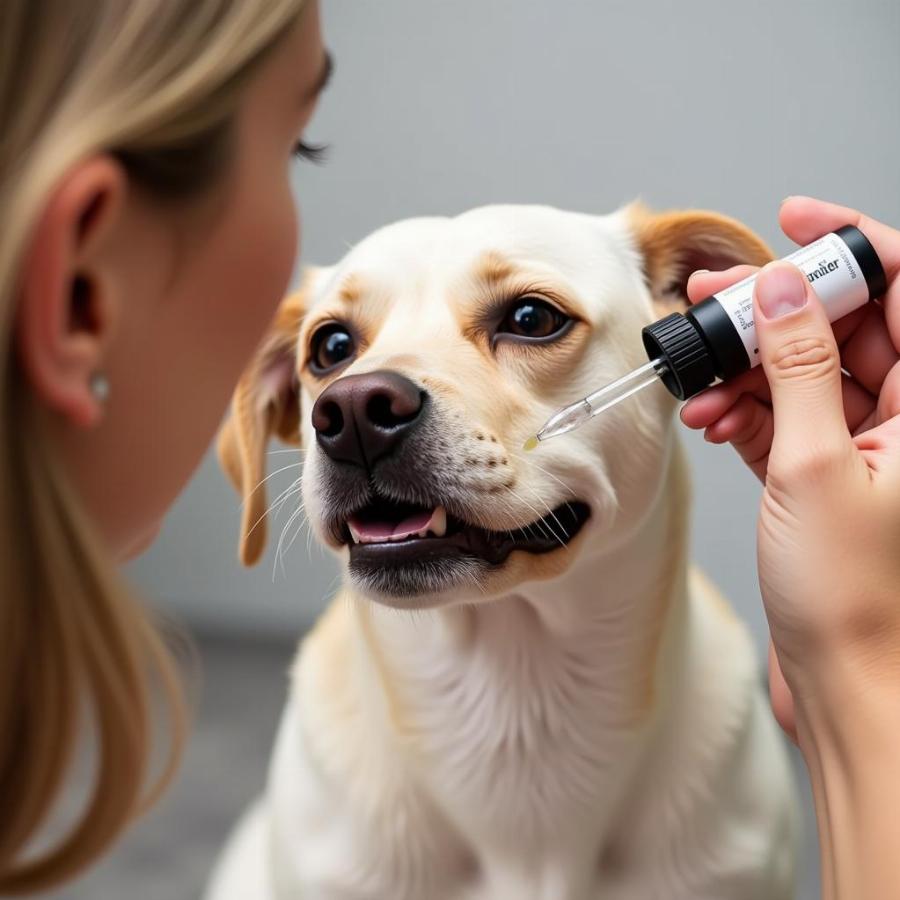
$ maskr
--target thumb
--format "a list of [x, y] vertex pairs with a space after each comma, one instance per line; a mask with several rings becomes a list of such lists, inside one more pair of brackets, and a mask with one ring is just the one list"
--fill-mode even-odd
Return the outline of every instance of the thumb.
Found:
[[833, 332], [823, 307], [804, 274], [791, 264], [779, 260], [764, 267], [757, 277], [754, 292], [754, 317], [762, 364], [771, 389], [774, 423], [774, 434], [770, 462], [798, 462], [823, 451], [830, 458], [852, 445], [843, 409], [840, 356]]

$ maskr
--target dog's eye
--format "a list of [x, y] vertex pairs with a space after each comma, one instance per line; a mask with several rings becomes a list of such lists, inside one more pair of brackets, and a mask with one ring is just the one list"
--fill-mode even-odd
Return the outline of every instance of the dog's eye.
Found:
[[350, 359], [354, 354], [356, 349], [355, 342], [347, 327], [340, 323], [329, 323], [321, 327], [314, 332], [311, 341], [310, 367], [315, 374], [322, 374], [340, 365]]
[[558, 309], [546, 301], [536, 297], [521, 297], [508, 310], [497, 331], [498, 336], [504, 334], [526, 339], [546, 339], [557, 335], [573, 321]]

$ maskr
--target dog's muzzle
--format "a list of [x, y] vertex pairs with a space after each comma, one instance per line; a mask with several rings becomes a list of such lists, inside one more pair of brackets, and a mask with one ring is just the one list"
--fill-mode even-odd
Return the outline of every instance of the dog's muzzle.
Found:
[[349, 547], [349, 572], [377, 593], [407, 596], [440, 590], [463, 578], [472, 579], [479, 572], [502, 565], [514, 549], [541, 555], [564, 547], [577, 535], [591, 514], [588, 505], [572, 498], [533, 521], [511, 530], [494, 530], [475, 523], [483, 519], [484, 498], [461, 476], [457, 453], [439, 424], [439, 416], [428, 393], [405, 376], [389, 370], [338, 378], [318, 398], [311, 415], [318, 445], [327, 459], [320, 474], [320, 492], [324, 501], [326, 529], [334, 544]]

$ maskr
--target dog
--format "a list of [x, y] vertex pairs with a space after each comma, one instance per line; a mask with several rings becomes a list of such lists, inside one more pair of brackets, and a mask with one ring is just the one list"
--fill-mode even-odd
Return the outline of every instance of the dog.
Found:
[[488, 206], [451, 218], [413, 218], [376, 231], [333, 267], [308, 270], [299, 291], [286, 299], [263, 346], [241, 380], [218, 444], [222, 465], [244, 499], [239, 554], [246, 565], [258, 561], [266, 541], [265, 450], [273, 436], [306, 447], [301, 491], [310, 529], [343, 563], [343, 587], [299, 650], [264, 797], [241, 820], [214, 874], [209, 900], [781, 900], [793, 896], [798, 807], [784, 747], [759, 684], [757, 661], [747, 632], [709, 581], [688, 563], [689, 483], [674, 423], [675, 400], [657, 385], [527, 454], [522, 445], [554, 410], [645, 363], [640, 328], [666, 312], [686, 306], [686, 281], [692, 270], [771, 260], [769, 248], [740, 222], [704, 210], [655, 213], [636, 203], [604, 217], [535, 206]]

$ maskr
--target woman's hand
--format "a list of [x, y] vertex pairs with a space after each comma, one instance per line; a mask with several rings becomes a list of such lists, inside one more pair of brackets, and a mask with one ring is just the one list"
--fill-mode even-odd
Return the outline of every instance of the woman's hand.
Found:
[[[791, 198], [782, 205], [780, 220], [786, 234], [802, 245], [845, 224], [855, 224], [870, 238], [885, 266], [889, 288], [882, 305], [871, 303], [837, 323], [833, 332], [810, 285], [797, 269], [781, 262], [768, 265], [758, 278], [754, 308], [763, 366], [730, 383], [713, 388], [686, 404], [681, 417], [690, 428], [704, 428], [707, 439], [716, 443], [730, 441], [765, 485], [759, 531], [761, 584], [780, 661], [792, 672], [788, 682], [802, 682], [810, 663], [801, 647], [812, 641], [858, 647], [880, 641], [886, 627], [897, 628], [900, 656], [900, 576], [900, 556], [900, 419], [895, 418], [900, 412], [900, 233], [851, 209], [806, 198]], [[721, 273], [695, 273], [688, 286], [691, 299], [699, 300], [752, 272], [742, 267]], [[878, 611], [875, 586], [888, 593], [887, 607]], [[841, 587], [843, 595], [823, 603]]]
[[[710, 390], [686, 404], [681, 417], [689, 427], [705, 429], [708, 441], [730, 442], [765, 485], [757, 530], [760, 584], [773, 642], [773, 704], [782, 724], [797, 735], [811, 773], [823, 845], [825, 896], [874, 897], [897, 877], [900, 830], [894, 811], [900, 796], [895, 762], [900, 750], [900, 425], [900, 233], [851, 209], [806, 198], [791, 198], [783, 204], [780, 217], [784, 233], [802, 245], [847, 223], [858, 226], [877, 249], [890, 285], [882, 304], [871, 303], [831, 327], [809, 282], [799, 270], [781, 261], [765, 267], [757, 279], [753, 310], [763, 366], [731, 383]], [[749, 274], [744, 268], [723, 273], [695, 273], [688, 288], [694, 302]]]

